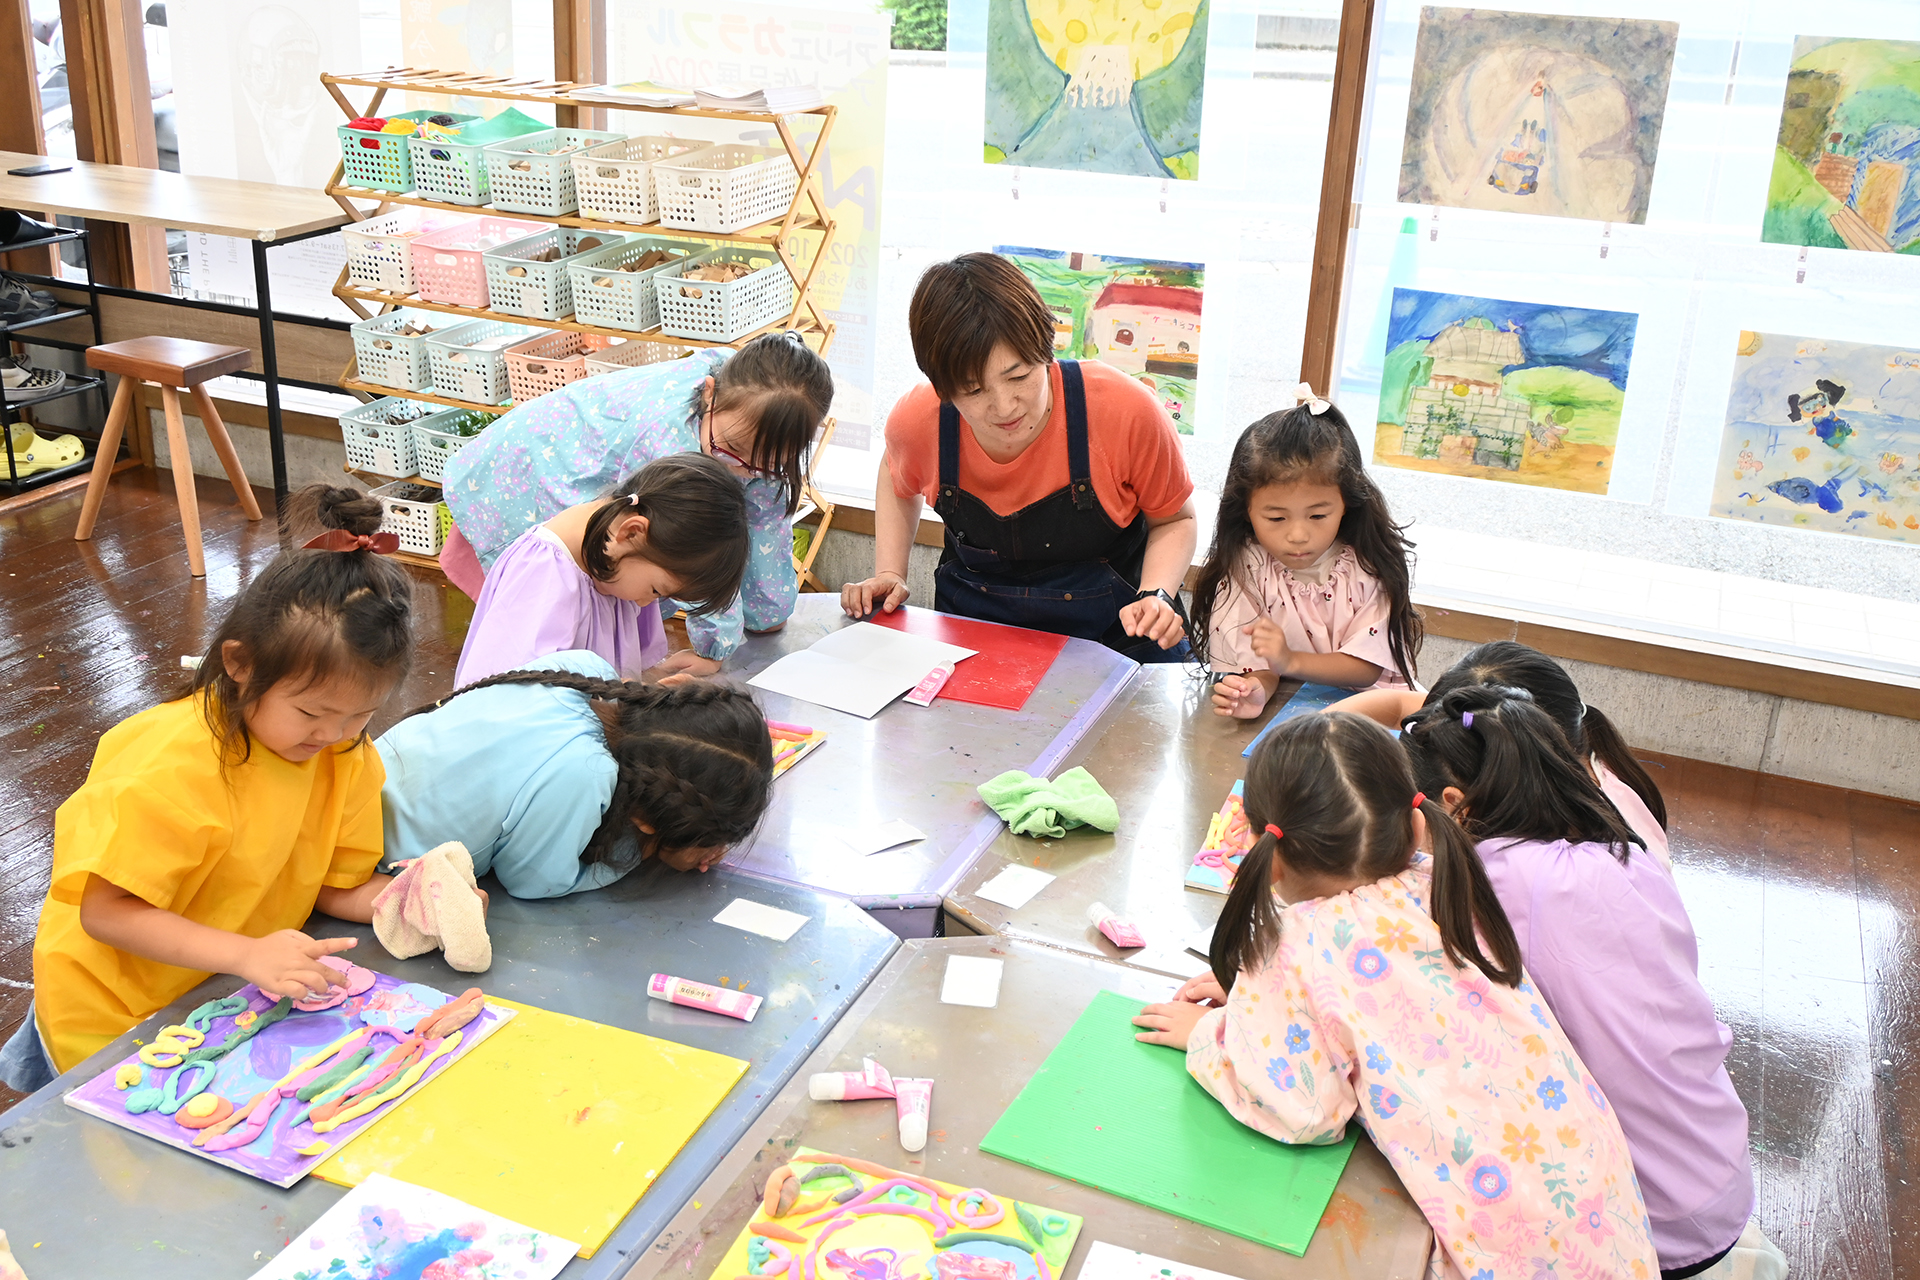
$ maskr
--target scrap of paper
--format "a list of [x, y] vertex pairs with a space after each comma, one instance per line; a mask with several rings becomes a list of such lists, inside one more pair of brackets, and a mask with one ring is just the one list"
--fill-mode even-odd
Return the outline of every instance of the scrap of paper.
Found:
[[809, 917], [745, 899], [735, 899], [720, 913], [714, 917], [714, 922], [765, 936], [785, 943], [808, 921]]
[[1106, 1242], [1094, 1241], [1078, 1273], [1079, 1280], [1238, 1280], [1227, 1274], [1127, 1249]]
[[487, 1259], [502, 1274], [534, 1280], [553, 1280], [578, 1251], [575, 1242], [529, 1228], [433, 1190], [373, 1172], [254, 1275], [253, 1280], [295, 1280], [324, 1273], [351, 1280], [400, 1274], [466, 1275], [476, 1259]]
[[1003, 960], [979, 957], [950, 956], [944, 977], [941, 996], [942, 1003], [985, 1008], [996, 1007], [1004, 966]]
[[1024, 906], [1039, 892], [1055, 879], [1055, 875], [1022, 865], [1009, 865], [976, 891], [976, 896], [1016, 909]]
[[838, 829], [836, 836], [857, 854], [870, 855], [927, 838], [924, 833], [903, 820], [896, 819], [863, 827]]

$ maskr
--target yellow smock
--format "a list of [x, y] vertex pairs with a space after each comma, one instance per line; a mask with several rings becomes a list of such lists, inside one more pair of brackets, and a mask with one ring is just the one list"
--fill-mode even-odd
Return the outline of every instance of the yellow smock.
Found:
[[36, 1020], [56, 1068], [64, 1072], [209, 977], [209, 973], [151, 961], [90, 938], [80, 923], [80, 903], [90, 873], [154, 905], [204, 925], [252, 937], [302, 926], [313, 911], [320, 887], [355, 888], [369, 880], [383, 851], [380, 794], [385, 769], [370, 741], [327, 749], [305, 763], [291, 763], [255, 741], [248, 760], [222, 771], [219, 750], [198, 696], [172, 701], [133, 716], [101, 736], [87, 781], [56, 812], [52, 885], [41, 915], [33, 956]]

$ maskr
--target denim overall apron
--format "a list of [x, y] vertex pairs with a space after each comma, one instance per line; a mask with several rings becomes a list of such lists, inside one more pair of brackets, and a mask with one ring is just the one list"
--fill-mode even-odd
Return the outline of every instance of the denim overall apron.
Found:
[[943, 612], [1097, 641], [1139, 662], [1185, 661], [1191, 654], [1185, 640], [1168, 651], [1146, 637], [1127, 636], [1117, 614], [1137, 597], [1147, 537], [1147, 518], [1142, 511], [1124, 528], [1113, 521], [1100, 503], [1091, 479], [1083, 376], [1076, 361], [1060, 361], [1066, 424], [1069, 484], [1007, 516], [997, 515], [987, 504], [958, 487], [961, 419], [953, 404], [942, 402], [939, 413], [939, 490], [933, 507], [945, 523], [945, 547], [936, 575], [935, 608]]

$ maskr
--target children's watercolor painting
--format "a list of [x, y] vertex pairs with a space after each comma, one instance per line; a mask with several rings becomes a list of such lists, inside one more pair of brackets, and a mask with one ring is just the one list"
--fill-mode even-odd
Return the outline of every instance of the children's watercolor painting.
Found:
[[1920, 545], [1920, 347], [1900, 348], [1746, 331], [1740, 337], [1710, 512], [1715, 516]]
[[1920, 253], [1920, 43], [1875, 39], [1838, 39], [1803, 36], [1796, 39], [1783, 102], [1762, 237], [1766, 242], [1880, 252]]
[[1206, 64], [1209, 0], [1153, 0], [1143, 5], [1121, 5], [1090, 0], [989, 0], [986, 63], [985, 156], [987, 163], [1185, 180], [1198, 179], [1201, 117]]
[[410, 1276], [427, 1280], [552, 1280], [575, 1255], [576, 1243], [526, 1227], [429, 1189], [375, 1173], [347, 1194], [255, 1275], [251, 1280], [398, 1280]]
[[1402, 202], [1617, 222], [1645, 222], [1677, 39], [1677, 23], [1424, 7], [1415, 46], [1399, 193]]
[[1605, 495], [1610, 485], [1638, 316], [1632, 313], [1402, 289], [1393, 290], [1374, 452], [1375, 463], [1416, 470]]
[[1055, 317], [1054, 352], [1063, 358], [1099, 360], [1130, 375], [1153, 391], [1181, 434], [1193, 435], [1198, 418], [1197, 392], [1205, 269], [1202, 264], [1118, 257], [1017, 246], [996, 246], [994, 252], [1012, 259], [1030, 279]]

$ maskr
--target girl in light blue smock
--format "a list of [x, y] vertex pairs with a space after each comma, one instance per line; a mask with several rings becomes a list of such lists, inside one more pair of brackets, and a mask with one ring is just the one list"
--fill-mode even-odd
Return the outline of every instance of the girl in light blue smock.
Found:
[[[797, 593], [789, 519], [798, 506], [808, 450], [832, 404], [833, 382], [825, 361], [795, 336], [772, 333], [740, 348], [708, 348], [681, 359], [579, 380], [511, 410], [464, 447], [447, 465], [444, 493], [456, 525], [440, 560], [448, 578], [477, 600], [485, 573], [514, 552], [522, 538], [565, 509], [606, 495], [653, 460], [681, 452], [703, 451], [728, 465], [745, 484], [752, 546], [739, 601], [711, 616], [688, 620], [692, 653], [674, 653], [658, 671], [711, 675], [742, 641], [744, 631], [776, 630], [790, 617]], [[657, 631], [657, 613], [639, 625]]]
[[387, 772], [381, 793], [386, 863], [412, 859], [451, 839], [466, 845], [479, 876], [492, 870], [508, 893], [521, 898], [556, 897], [609, 885], [650, 856], [680, 870], [707, 870], [757, 825], [768, 804], [773, 773], [770, 739], [763, 715], [746, 690], [721, 682], [683, 681], [669, 687], [621, 681], [603, 657], [576, 649], [474, 684], [401, 720], [375, 743]]

